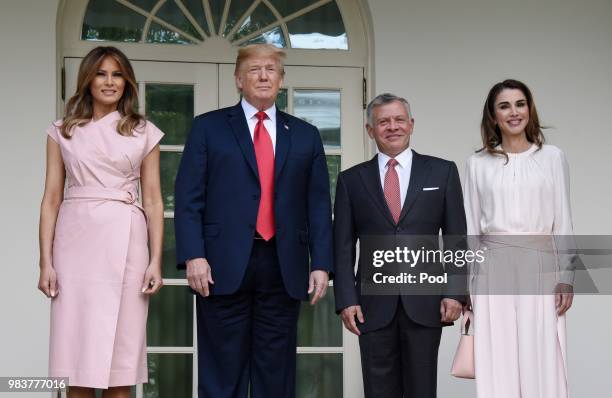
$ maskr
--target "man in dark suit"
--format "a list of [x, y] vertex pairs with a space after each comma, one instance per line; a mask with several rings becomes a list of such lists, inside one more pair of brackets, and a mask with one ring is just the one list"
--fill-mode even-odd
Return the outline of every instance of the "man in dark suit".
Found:
[[235, 72], [236, 84], [242, 95], [241, 103], [196, 117], [184, 151], [175, 185], [175, 222], [178, 265], [185, 265], [189, 286], [197, 292], [198, 370], [198, 390], [200, 398], [246, 398], [249, 390], [252, 398], [295, 397], [295, 388], [297, 324], [300, 302], [313, 293], [311, 304], [315, 304], [324, 295], [333, 263], [329, 182], [323, 145], [317, 127], [275, 109], [275, 101], [283, 80], [284, 72], [283, 64], [284, 52], [271, 45], [250, 45], [239, 50]]
[[[407, 100], [391, 94], [382, 94], [375, 98], [367, 107], [367, 132], [376, 142], [379, 152], [372, 160], [360, 164], [340, 173], [338, 178], [334, 211], [335, 291], [336, 309], [341, 315], [345, 327], [359, 337], [365, 393], [365, 398], [428, 398], [436, 396], [437, 355], [443, 325], [450, 324], [459, 317], [466, 298], [458, 289], [442, 290], [438, 294], [394, 294], [392, 289], [377, 295], [362, 294], [362, 275], [372, 263], [371, 258], [365, 258], [363, 240], [369, 237], [382, 237], [393, 241], [401, 239], [401, 235], [426, 235], [437, 238], [440, 231], [446, 236], [466, 235], [466, 222], [458, 170], [453, 162], [419, 154], [408, 147], [414, 124]], [[356, 277], [354, 270], [357, 240], [361, 241], [361, 253]], [[453, 283], [462, 282], [454, 278]], [[459, 271], [452, 276], [463, 274]]]

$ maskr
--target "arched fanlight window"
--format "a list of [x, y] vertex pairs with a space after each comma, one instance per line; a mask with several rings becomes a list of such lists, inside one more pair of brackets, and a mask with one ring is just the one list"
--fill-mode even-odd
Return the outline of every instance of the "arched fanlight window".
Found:
[[89, 0], [83, 23], [81, 36], [81, 40], [194, 45], [200, 44], [213, 37], [223, 37], [236, 46], [254, 43], [269, 43], [282, 48], [317, 49], [331, 49], [348, 50], [348, 43], [346, 31], [338, 5], [332, 0], [129, 0]]

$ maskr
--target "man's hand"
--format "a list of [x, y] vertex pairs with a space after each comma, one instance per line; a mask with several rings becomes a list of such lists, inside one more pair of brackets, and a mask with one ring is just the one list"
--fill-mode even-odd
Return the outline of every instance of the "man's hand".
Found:
[[441, 322], [446, 323], [453, 322], [458, 319], [462, 311], [463, 306], [460, 302], [454, 299], [449, 298], [445, 298], [441, 300], [440, 306]]
[[353, 305], [343, 309], [341, 313], [341, 317], [345, 327], [351, 332], [358, 336], [361, 334], [357, 326], [355, 319], [356, 317], [360, 323], [364, 323], [364, 318], [363, 314], [361, 310], [361, 306], [357, 305]]
[[210, 295], [209, 284], [214, 284], [212, 277], [210, 265], [205, 258], [194, 258], [186, 261], [186, 274], [189, 286], [194, 290], [198, 292], [201, 296], [206, 297]]
[[564, 314], [571, 306], [573, 302], [573, 297], [574, 295], [573, 290], [573, 286], [568, 284], [562, 283], [558, 283], [555, 289], [555, 302], [557, 310], [557, 314], [560, 316]]
[[311, 299], [310, 304], [314, 305], [321, 299], [325, 296], [326, 290], [328, 286], [329, 279], [328, 272], [320, 270], [315, 270], [310, 273], [308, 294], [311, 294], [314, 290], [314, 294]]

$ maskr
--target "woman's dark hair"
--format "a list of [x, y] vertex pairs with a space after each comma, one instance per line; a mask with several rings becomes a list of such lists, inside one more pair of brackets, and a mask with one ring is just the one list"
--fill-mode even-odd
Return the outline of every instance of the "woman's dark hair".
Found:
[[90, 89], [90, 85], [104, 59], [109, 56], [116, 61], [126, 83], [123, 94], [117, 106], [117, 110], [122, 116], [117, 125], [117, 132], [122, 135], [132, 135], [135, 129], [145, 122], [144, 117], [137, 112], [138, 106], [138, 87], [133, 69], [127, 57], [117, 47], [107, 46], [100, 46], [93, 49], [85, 56], [81, 62], [78, 73], [76, 93], [68, 100], [60, 129], [62, 135], [66, 138], [71, 138], [73, 127], [81, 126], [91, 121], [93, 114], [93, 99]]
[[501, 155], [505, 157], [507, 163], [508, 157], [506, 151], [496, 148], [502, 144], [502, 135], [495, 117], [495, 102], [499, 94], [506, 89], [518, 89], [525, 95], [529, 111], [529, 120], [525, 129], [526, 138], [530, 142], [536, 144], [540, 149], [545, 140], [539, 120], [532, 94], [528, 87], [523, 83], [517, 80], [511, 79], [507, 79], [494, 85], [489, 92], [484, 106], [481, 127], [482, 147], [477, 152], [485, 150], [489, 153], [495, 155]]

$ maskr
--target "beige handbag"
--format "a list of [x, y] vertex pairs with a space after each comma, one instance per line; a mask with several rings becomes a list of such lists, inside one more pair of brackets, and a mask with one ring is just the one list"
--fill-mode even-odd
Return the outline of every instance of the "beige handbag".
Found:
[[474, 336], [469, 334], [469, 329], [473, 322], [473, 314], [470, 310], [464, 312], [461, 325], [461, 332], [462, 334], [460, 340], [453, 362], [451, 369], [451, 375], [460, 378], [475, 379], [474, 350]]

